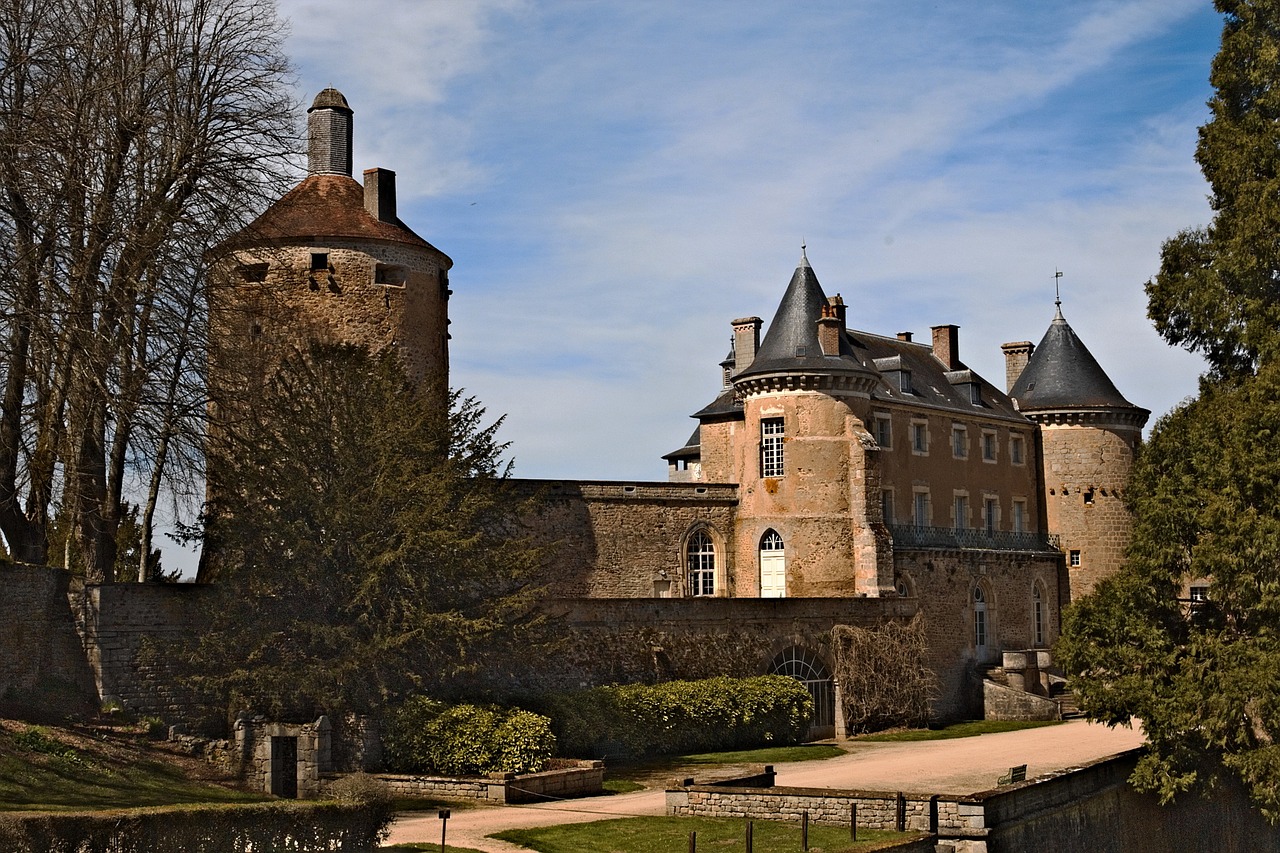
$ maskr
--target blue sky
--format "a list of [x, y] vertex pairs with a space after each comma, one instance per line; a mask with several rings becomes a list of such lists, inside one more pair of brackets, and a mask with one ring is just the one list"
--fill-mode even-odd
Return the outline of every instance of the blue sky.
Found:
[[1055, 3], [819, 2], [569, 2], [565, 0], [281, 0], [303, 106], [325, 85], [343, 90], [355, 112], [355, 169], [380, 166], [397, 171], [401, 218], [452, 257], [452, 380], [501, 415], [520, 477], [664, 480], [663, 454], [681, 445], [695, 424], [688, 416], [715, 396], [733, 317], [771, 316], [798, 259], [802, 239], [825, 291], [844, 295], [851, 327], [885, 334], [957, 323], [963, 360], [999, 386], [1003, 380], [1002, 342], [1040, 339], [1053, 315], [1054, 269], [1062, 269], [1063, 313], [1130, 401], [1160, 413], [1195, 391], [1201, 361], [1160, 341], [1146, 319], [1142, 285], [1157, 270], [1160, 243], [1180, 229], [1208, 223], [1207, 188], [1193, 160], [1197, 126], [1207, 118], [1208, 73], [1221, 25], [1209, 3], [1166, 0]]

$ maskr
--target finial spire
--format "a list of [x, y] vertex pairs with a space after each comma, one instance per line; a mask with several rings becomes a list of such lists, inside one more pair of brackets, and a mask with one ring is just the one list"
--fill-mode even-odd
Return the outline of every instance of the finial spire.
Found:
[[807, 256], [807, 245], [804, 239], [802, 237], [802, 256], [799, 265], [801, 267], [811, 267]]
[[1063, 276], [1063, 272], [1059, 270], [1055, 267], [1054, 279], [1055, 281], [1055, 320], [1064, 320], [1061, 310], [1061, 301], [1059, 284], [1060, 280]]

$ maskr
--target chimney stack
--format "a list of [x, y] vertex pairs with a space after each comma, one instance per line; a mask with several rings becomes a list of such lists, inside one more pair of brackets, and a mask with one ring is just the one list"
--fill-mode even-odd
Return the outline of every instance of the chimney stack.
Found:
[[824, 356], [838, 356], [840, 336], [843, 330], [843, 324], [838, 314], [843, 305], [836, 306], [835, 301], [840, 298], [836, 296], [828, 304], [821, 307], [822, 316], [817, 322], [818, 328], [817, 332], [820, 348]]
[[343, 95], [336, 89], [326, 88], [318, 94], [308, 112], [308, 175], [324, 174], [352, 176], [352, 153], [353, 113]]
[[932, 353], [944, 366], [946, 370], [956, 370], [962, 368], [958, 352], [958, 325], [941, 325], [932, 327]]
[[396, 223], [396, 202], [395, 171], [379, 168], [372, 168], [364, 171], [364, 203], [367, 211], [379, 221], [392, 223]]
[[897, 340], [905, 342], [912, 342], [913, 332], [908, 331], [897, 332], [896, 336]]
[[1028, 341], [1002, 343], [1001, 348], [1004, 353], [1006, 361], [1006, 393], [1011, 392], [1027, 365], [1035, 349], [1035, 345]]
[[734, 367], [735, 375], [744, 371], [753, 363], [759, 346], [762, 321], [759, 317], [738, 318], [732, 322], [734, 337]]

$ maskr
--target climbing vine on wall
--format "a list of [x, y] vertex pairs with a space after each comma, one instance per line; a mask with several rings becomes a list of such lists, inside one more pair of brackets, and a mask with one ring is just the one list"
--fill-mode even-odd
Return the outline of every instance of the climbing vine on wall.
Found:
[[832, 629], [832, 639], [835, 652], [835, 676], [841, 687], [844, 716], [850, 732], [865, 732], [900, 726], [919, 727], [928, 721], [930, 701], [938, 691], [936, 675], [924, 665], [927, 644], [922, 617], [918, 615], [908, 624], [891, 622], [872, 630], [839, 624]]

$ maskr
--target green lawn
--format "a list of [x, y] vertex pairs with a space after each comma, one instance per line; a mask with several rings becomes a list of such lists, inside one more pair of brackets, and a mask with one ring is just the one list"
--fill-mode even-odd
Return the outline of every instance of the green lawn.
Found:
[[1013, 721], [979, 720], [954, 724], [938, 729], [917, 729], [874, 733], [857, 736], [854, 740], [861, 742], [885, 742], [926, 741], [969, 737], [983, 734], [1004, 732], [1058, 725], [1064, 721]]
[[36, 727], [0, 730], [0, 810], [73, 811], [200, 803], [224, 803], [258, 801], [267, 797], [188, 779], [178, 768], [158, 757], [150, 760], [121, 760], [106, 749], [97, 749], [90, 743], [69, 744], [54, 730]]
[[[510, 830], [496, 833], [494, 837], [544, 853], [669, 853], [688, 850], [690, 832], [696, 832], [697, 849], [701, 851], [736, 851], [744, 849], [747, 821], [742, 819], [714, 819], [683, 817], [639, 817], [529, 829]], [[889, 839], [909, 837], [904, 834], [875, 830], [860, 830], [857, 844], [850, 841], [848, 827], [809, 827], [809, 848], [812, 853], [839, 853], [862, 850]], [[798, 853], [801, 849], [801, 827], [795, 823], [755, 821], [753, 825], [753, 853]]]
[[604, 786], [607, 793], [627, 793], [668, 784], [672, 779], [691, 775], [705, 767], [719, 765], [749, 765], [780, 764], [797, 761], [827, 759], [845, 754], [845, 750], [831, 744], [810, 744], [784, 747], [770, 747], [751, 750], [659, 757], [636, 760], [625, 760], [607, 763]]

